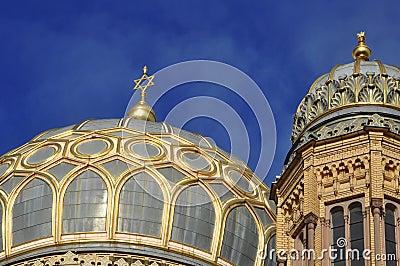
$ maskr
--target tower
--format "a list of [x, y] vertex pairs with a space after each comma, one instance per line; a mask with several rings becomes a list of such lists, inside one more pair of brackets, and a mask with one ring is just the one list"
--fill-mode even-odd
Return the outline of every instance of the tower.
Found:
[[308, 93], [301, 102], [294, 117], [292, 136], [292, 147], [287, 156], [282, 174], [273, 185], [271, 195], [277, 204], [277, 249], [286, 251], [278, 260], [278, 265], [398, 265], [399, 246], [400, 198], [399, 174], [400, 168], [400, 92], [399, 83], [400, 71], [398, 67], [384, 64], [378, 60], [369, 60], [371, 52], [365, 41], [365, 35], [362, 31], [358, 36], [358, 44], [352, 53], [354, 62], [333, 67], [330, 72], [318, 78], [311, 86]]

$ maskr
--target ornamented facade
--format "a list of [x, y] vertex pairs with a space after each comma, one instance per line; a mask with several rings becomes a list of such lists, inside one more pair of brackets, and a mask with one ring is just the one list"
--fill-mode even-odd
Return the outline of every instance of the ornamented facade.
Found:
[[[312, 85], [309, 92], [301, 102], [295, 115], [292, 136], [293, 145], [288, 154], [282, 175], [273, 185], [271, 196], [277, 202], [277, 250], [289, 251], [294, 249], [299, 251], [299, 258], [286, 254], [277, 259], [279, 265], [398, 265], [400, 232], [397, 228], [400, 224], [400, 111], [400, 69], [395, 66], [386, 65], [377, 60], [369, 61], [371, 50], [366, 46], [364, 33], [359, 33], [358, 38], [358, 45], [353, 52], [354, 63], [334, 66], [331, 72], [320, 77]], [[315, 258], [303, 252], [303, 251], [315, 250]], [[351, 252], [357, 249], [358, 255]]]

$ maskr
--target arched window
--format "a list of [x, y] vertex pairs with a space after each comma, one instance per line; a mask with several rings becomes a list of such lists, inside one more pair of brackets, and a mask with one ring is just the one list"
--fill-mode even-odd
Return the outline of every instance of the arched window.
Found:
[[[333, 206], [330, 210], [331, 241], [329, 255], [330, 260], [334, 266], [350, 265], [355, 266], [364, 266], [365, 262], [363, 257], [363, 253], [365, 249], [364, 224], [363, 204], [359, 201], [349, 200], [349, 201], [341, 203], [340, 206]], [[345, 264], [347, 260], [349, 263]]]
[[18, 245], [33, 240], [51, 236], [52, 234], [52, 208], [53, 198], [52, 191], [48, 184], [38, 178], [31, 181], [21, 190], [16, 199], [13, 207], [12, 220], [12, 226], [13, 246]]
[[231, 210], [226, 220], [225, 230], [221, 252], [221, 256], [236, 265], [254, 265], [258, 249], [258, 232], [256, 224], [249, 210], [244, 206], [238, 206]]
[[[386, 256], [393, 255], [391, 254], [396, 254], [396, 225], [395, 212], [395, 208], [396, 207], [391, 204], [387, 204], [385, 210], [385, 238]], [[397, 261], [391, 260], [387, 260], [386, 262], [386, 266], [393, 266], [397, 265]]]
[[362, 207], [361, 203], [357, 202], [349, 205], [350, 221], [350, 246], [352, 250], [357, 250], [359, 253], [352, 253], [355, 257], [352, 258], [351, 263], [352, 266], [358, 266], [356, 265], [364, 266], [364, 259], [362, 255], [364, 248], [364, 235], [363, 216]]
[[177, 200], [175, 206], [172, 234], [171, 239], [175, 241], [184, 243], [188, 245], [197, 247], [204, 250], [210, 250], [212, 241], [215, 221], [215, 210], [211, 199], [205, 190], [197, 185], [195, 186], [191, 186], [182, 191]]
[[342, 247], [341, 240], [345, 239], [345, 229], [344, 212], [342, 207], [336, 206], [338, 207], [334, 207], [331, 211], [331, 231], [332, 237], [331, 248], [337, 250], [336, 257], [336, 258], [332, 260], [332, 265], [337, 266], [345, 266], [346, 264], [345, 256], [340, 256], [340, 254], [345, 254], [345, 250], [346, 246]]
[[149, 174], [142, 172], [130, 178], [124, 185], [121, 191], [120, 196], [118, 223], [118, 232], [127, 232], [148, 235], [152, 235], [158, 237], [160, 237], [164, 200], [163, 202], [163, 194], [159, 185]]
[[107, 201], [107, 188], [102, 178], [96, 173], [90, 170], [87, 170], [74, 179], [69, 185], [65, 194], [64, 199], [63, 222], [63, 233], [99, 231], [106, 231]]

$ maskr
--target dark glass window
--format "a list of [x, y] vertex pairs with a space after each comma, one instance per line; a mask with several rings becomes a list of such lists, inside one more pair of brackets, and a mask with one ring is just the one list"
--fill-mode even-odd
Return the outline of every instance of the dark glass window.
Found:
[[349, 205], [350, 223], [350, 246], [353, 251], [348, 255], [354, 257], [349, 257], [351, 261], [352, 266], [364, 266], [363, 250], [364, 252], [364, 237], [363, 218], [362, 207], [361, 203], [357, 202]]
[[346, 261], [345, 252], [346, 247], [341, 247], [339, 239], [343, 238], [344, 240], [345, 236], [345, 229], [344, 212], [342, 207], [336, 206], [338, 207], [334, 207], [331, 211], [331, 220], [332, 224], [331, 231], [332, 237], [331, 248], [336, 250], [337, 251], [333, 254], [337, 256], [332, 261], [332, 265], [337, 266], [339, 266], [346, 265]]
[[[396, 225], [395, 212], [395, 208], [393, 205], [389, 204], [387, 206], [386, 204], [385, 217], [385, 238], [386, 254], [387, 258], [389, 255], [396, 254]], [[397, 265], [397, 261], [392, 260], [392, 261], [389, 260], [385, 262], [387, 266], [393, 266]]]

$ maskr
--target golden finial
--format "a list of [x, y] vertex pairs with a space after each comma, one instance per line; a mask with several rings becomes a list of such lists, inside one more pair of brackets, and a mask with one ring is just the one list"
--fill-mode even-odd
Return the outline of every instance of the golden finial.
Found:
[[141, 90], [140, 94], [141, 96], [141, 100], [132, 108], [128, 111], [127, 116], [135, 119], [152, 121], [154, 122], [156, 121], [156, 117], [153, 110], [152, 109], [145, 101], [146, 91], [149, 87], [154, 86], [153, 79], [154, 79], [154, 75], [148, 76], [147, 73], [148, 69], [146, 65], [143, 68], [143, 74], [141, 78], [134, 80], [135, 84], [134, 90]]
[[365, 37], [365, 32], [359, 32], [361, 33], [357, 33], [358, 41], [359, 43], [364, 42], [365, 44], [366, 35]]
[[364, 61], [368, 61], [371, 54], [371, 50], [370, 49], [366, 44], [365, 42], [366, 38], [365, 32], [361, 32], [357, 34], [358, 42], [358, 44], [354, 49], [352, 53], [354, 60]]

